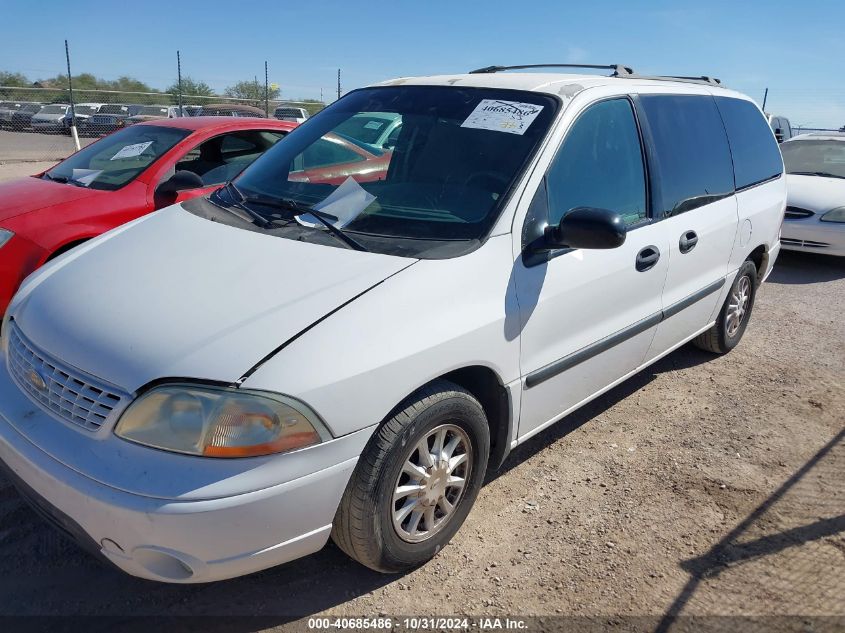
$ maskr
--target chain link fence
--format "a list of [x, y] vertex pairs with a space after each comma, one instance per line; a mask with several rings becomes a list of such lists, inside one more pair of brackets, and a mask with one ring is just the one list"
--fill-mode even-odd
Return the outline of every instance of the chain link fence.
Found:
[[143, 92], [74, 88], [72, 92], [66, 87], [39, 86], [25, 87], [0, 85], [0, 164], [17, 163], [53, 162], [61, 160], [77, 150], [77, 139], [72, 136], [72, 127], [75, 123], [79, 145], [84, 146], [104, 135], [139, 122], [167, 118], [199, 116], [273, 117], [286, 120], [301, 121], [326, 106], [318, 100], [296, 101], [260, 98], [265, 86], [255, 84], [256, 98], [238, 98], [226, 95], [159, 92]]

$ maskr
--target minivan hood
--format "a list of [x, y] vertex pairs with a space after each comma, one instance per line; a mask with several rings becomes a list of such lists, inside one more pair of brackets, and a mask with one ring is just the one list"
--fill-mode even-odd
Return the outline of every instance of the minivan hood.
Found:
[[[195, 378], [232, 383], [283, 343], [323, 317], [417, 260], [307, 243], [238, 228], [200, 218], [174, 205], [72, 251], [26, 283], [12, 306], [12, 318], [33, 343], [58, 360], [131, 392], [152, 381], [163, 378]], [[330, 353], [343, 353], [342, 340]]]
[[845, 179], [793, 174], [787, 174], [788, 205], [806, 209], [817, 213], [826, 212], [834, 208], [845, 205]]

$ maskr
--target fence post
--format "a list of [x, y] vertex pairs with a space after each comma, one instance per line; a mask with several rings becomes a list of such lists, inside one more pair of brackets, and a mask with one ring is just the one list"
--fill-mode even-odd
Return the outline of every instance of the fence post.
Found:
[[183, 116], [182, 85], [181, 70], [181, 63], [180, 52], [181, 51], [177, 50], [177, 72], [178, 94], [178, 116], [181, 117]]
[[265, 91], [265, 114], [269, 119], [269, 94], [268, 71], [268, 64], [266, 59], [264, 63], [265, 77], [265, 87], [264, 85]]
[[71, 68], [70, 63], [68, 42], [65, 38], [65, 45], [67, 69], [68, 78], [69, 98], [71, 114], [70, 131], [76, 150], [78, 152], [81, 148], [76, 125], [75, 111], [73, 93]]
[[341, 95], [341, 69], [338, 69], [337, 76], [337, 99], [340, 99]]

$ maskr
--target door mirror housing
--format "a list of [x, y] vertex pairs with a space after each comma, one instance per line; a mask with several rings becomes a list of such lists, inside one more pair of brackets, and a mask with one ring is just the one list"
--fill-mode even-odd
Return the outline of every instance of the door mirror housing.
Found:
[[178, 170], [172, 176], [157, 187], [155, 193], [158, 196], [173, 196], [182, 191], [199, 188], [205, 186], [201, 177], [193, 172], [185, 170]]
[[610, 249], [620, 247], [626, 240], [626, 226], [624, 221], [618, 213], [605, 209], [586, 207], [576, 207], [563, 216], [558, 225], [547, 226], [544, 231], [544, 244], [549, 250], [564, 248], [593, 249]]

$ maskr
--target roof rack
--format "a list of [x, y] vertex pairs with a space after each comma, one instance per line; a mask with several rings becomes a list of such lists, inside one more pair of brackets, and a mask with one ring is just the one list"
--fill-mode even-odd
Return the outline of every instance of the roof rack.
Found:
[[706, 76], [700, 76], [696, 77], [692, 76], [648, 76], [631, 75], [632, 78], [672, 81], [680, 81], [690, 83], [697, 83], [718, 86], [722, 85], [721, 80], [717, 78]]
[[581, 64], [534, 64], [530, 65], [500, 66], [490, 66], [472, 70], [469, 74], [481, 74], [494, 73], [509, 70], [540, 68], [576, 68], [613, 70], [610, 76], [619, 78], [642, 79], [669, 81], [678, 81], [718, 86], [722, 85], [721, 81], [717, 78], [706, 76], [656, 76], [640, 75], [634, 72], [631, 67], [619, 64], [603, 65]]
[[538, 68], [573, 68], [596, 69], [613, 70], [612, 76], [617, 77], [630, 76], [634, 74], [632, 68], [620, 64], [604, 65], [578, 64], [534, 64], [530, 65], [504, 66], [490, 66], [470, 71], [470, 74], [479, 74], [494, 73], [507, 70]]

